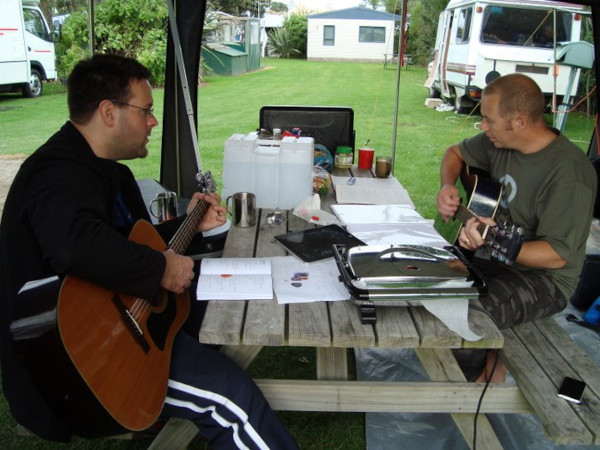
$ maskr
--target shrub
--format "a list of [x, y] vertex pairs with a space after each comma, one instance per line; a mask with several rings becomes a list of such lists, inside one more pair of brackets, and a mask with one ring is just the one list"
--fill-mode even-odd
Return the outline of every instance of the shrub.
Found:
[[270, 32], [267, 46], [269, 54], [276, 57], [289, 58], [293, 55], [302, 53], [298, 50], [292, 47], [291, 34], [289, 30], [284, 27], [280, 28], [275, 28]]

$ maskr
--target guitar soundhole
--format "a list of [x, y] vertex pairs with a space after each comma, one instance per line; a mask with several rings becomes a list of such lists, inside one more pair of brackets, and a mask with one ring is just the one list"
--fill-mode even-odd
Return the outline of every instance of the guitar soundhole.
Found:
[[147, 328], [150, 335], [156, 346], [162, 351], [164, 350], [169, 329], [175, 317], [176, 317], [177, 307], [175, 296], [171, 291], [164, 291], [167, 295], [167, 303], [163, 312], [159, 314], [152, 313], [148, 318], [147, 323]]

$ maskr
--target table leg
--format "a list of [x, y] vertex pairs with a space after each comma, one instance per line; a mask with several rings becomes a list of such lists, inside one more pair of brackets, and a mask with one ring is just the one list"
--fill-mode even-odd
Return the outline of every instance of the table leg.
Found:
[[258, 354], [264, 346], [252, 345], [245, 346], [239, 345], [226, 345], [221, 348], [221, 352], [225, 354], [234, 361], [241, 367], [246, 370], [250, 364]]
[[347, 348], [326, 347], [319, 347], [316, 349], [317, 355], [317, 380], [348, 380], [348, 371]]
[[[450, 349], [429, 349], [419, 348], [415, 350], [417, 355], [432, 381], [458, 381], [465, 382], [466, 380]], [[503, 448], [485, 414], [479, 414], [477, 424], [478, 433], [477, 446], [481, 448], [490, 449], [497, 449], [501, 450]], [[469, 447], [472, 448], [474, 414], [461, 414], [455, 413], [451, 415]], [[482, 382], [481, 386], [482, 390], [484, 386]]]

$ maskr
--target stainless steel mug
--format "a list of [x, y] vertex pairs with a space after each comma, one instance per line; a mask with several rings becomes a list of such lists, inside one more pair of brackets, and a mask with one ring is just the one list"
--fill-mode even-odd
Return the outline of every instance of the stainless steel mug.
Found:
[[[226, 201], [226, 205], [230, 214], [231, 214], [233, 225], [239, 227], [250, 227], [255, 225], [256, 221], [256, 196], [252, 193], [244, 192], [240, 192], [228, 197]], [[230, 204], [230, 199], [231, 201], [231, 207]]]
[[[165, 192], [161, 192], [156, 195], [156, 198], [151, 201], [149, 206], [149, 210], [152, 216], [156, 217], [160, 223], [177, 218], [178, 213], [177, 206], [178, 201], [176, 192], [167, 191]], [[156, 204], [156, 211], [153, 209]]]
[[382, 178], [386, 178], [391, 174], [392, 161], [390, 157], [384, 156], [376, 156], [375, 172], [377, 177]]

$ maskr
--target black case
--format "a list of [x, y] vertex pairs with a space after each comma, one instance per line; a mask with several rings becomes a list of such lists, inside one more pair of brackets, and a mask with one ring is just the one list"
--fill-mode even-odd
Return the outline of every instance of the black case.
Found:
[[578, 285], [574, 294], [570, 301], [577, 308], [586, 311], [600, 294], [600, 255], [586, 255], [582, 271]]
[[268, 105], [260, 108], [259, 127], [270, 132], [275, 128], [280, 128], [282, 132], [286, 130], [290, 131], [295, 127], [300, 128], [302, 136], [313, 137], [315, 144], [320, 144], [325, 146], [333, 156], [338, 145], [350, 146], [355, 151], [354, 111], [349, 107], [284, 105], [280, 106]]

